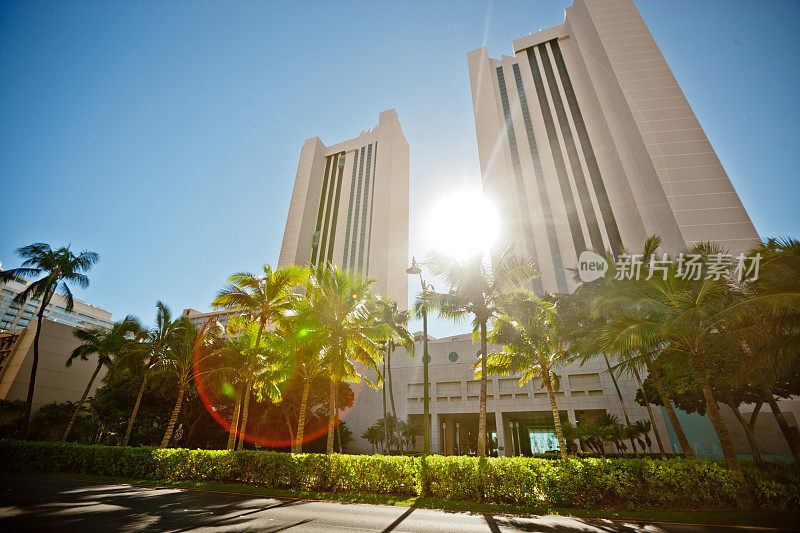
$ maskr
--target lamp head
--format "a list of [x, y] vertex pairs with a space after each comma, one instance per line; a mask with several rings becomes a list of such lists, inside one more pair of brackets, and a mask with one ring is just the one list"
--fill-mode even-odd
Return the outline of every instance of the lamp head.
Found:
[[412, 257], [412, 265], [408, 268], [406, 270], [407, 274], [412, 275], [416, 275], [421, 274], [421, 270], [418, 264], [415, 259], [415, 258]]

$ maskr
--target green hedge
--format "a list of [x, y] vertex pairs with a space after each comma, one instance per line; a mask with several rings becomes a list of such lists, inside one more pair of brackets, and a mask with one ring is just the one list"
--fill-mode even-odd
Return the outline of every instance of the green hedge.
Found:
[[[737, 483], [728, 473], [721, 462], [716, 460], [571, 458], [565, 461], [539, 458], [489, 458], [482, 461], [473, 457], [432, 455], [423, 463], [422, 457], [300, 454], [247, 451], [237, 452], [225, 451], [112, 447], [40, 442], [0, 441], [0, 472], [75, 473], [170, 481], [184, 480], [238, 483], [294, 491], [382, 494], [417, 497], [422, 491], [421, 479], [426, 478], [427, 496], [454, 501], [478, 501], [526, 506], [549, 506], [591, 509], [606, 508], [708, 510], [735, 508]], [[747, 461], [744, 465], [757, 505], [762, 508], [796, 510], [800, 507], [800, 477], [795, 469], [779, 462], [760, 470]]]

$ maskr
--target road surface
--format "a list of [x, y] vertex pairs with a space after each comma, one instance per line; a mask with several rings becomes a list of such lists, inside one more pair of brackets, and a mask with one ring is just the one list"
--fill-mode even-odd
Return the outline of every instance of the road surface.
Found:
[[92, 533], [103, 531], [125, 532], [144, 531], [215, 531], [308, 532], [319, 533], [353, 531], [358, 532], [412, 532], [431, 533], [439, 531], [465, 532], [545, 532], [552, 533], [585, 532], [719, 532], [731, 529], [719, 527], [579, 519], [558, 516], [524, 517], [445, 511], [399, 506], [338, 503], [319, 501], [278, 499], [231, 493], [146, 487], [35, 476], [0, 476], [0, 531], [35, 531]]

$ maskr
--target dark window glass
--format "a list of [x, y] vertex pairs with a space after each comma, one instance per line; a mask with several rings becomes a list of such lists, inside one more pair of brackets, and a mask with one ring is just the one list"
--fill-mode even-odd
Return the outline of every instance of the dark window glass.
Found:
[[545, 183], [536, 141], [520, 70], [519, 65], [514, 63], [513, 70], [518, 93], [530, 151], [533, 164], [540, 202], [542, 206], [549, 247], [554, 267], [554, 273], [558, 292], [564, 293], [568, 292], [562, 259], [553, 220], [552, 211]]
[[572, 132], [569, 123], [545, 43], [538, 46], [541, 55], [545, 76], [547, 80], [560, 129], [577, 190], [592, 246], [597, 251], [602, 252], [604, 247], [602, 238], [586, 181], [580, 161]]
[[541, 109], [556, 170], [557, 177], [562, 195], [563, 200], [576, 254], [577, 256], [586, 249], [583, 233], [577, 216], [575, 203], [566, 170], [550, 107], [535, 52], [535, 47], [527, 49], [528, 59], [534, 82], [535, 88]]
[[[504, 116], [506, 135], [510, 150], [514, 175], [514, 182], [520, 219], [517, 221], [522, 230], [525, 246], [534, 263], [538, 263], [533, 231], [533, 227], [523, 179], [515, 133], [513, 125], [506, 84], [502, 67], [497, 67], [496, 70], [501, 98], [501, 102]], [[543, 294], [542, 279], [537, 277], [532, 281], [533, 289], [537, 294]]]
[[557, 40], [552, 40], [551, 45], [554, 58], [562, 83], [583, 151], [589, 173], [612, 250], [616, 253], [620, 253], [622, 249], [621, 237], [609, 199], [589, 137], [564, 61], [562, 53]]

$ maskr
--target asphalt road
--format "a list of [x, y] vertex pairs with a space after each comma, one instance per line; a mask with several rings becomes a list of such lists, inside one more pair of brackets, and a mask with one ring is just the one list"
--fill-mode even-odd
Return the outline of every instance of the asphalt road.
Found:
[[730, 528], [718, 527], [576, 519], [557, 516], [523, 517], [443, 511], [408, 507], [274, 499], [241, 494], [143, 487], [55, 478], [16, 476], [0, 476], [0, 531], [37, 531], [90, 533], [105, 531], [248, 531], [277, 532], [281, 531], [321, 533], [350, 531], [431, 533], [435, 531], [470, 532], [522, 531], [527, 532], [653, 532], [726, 531]]

